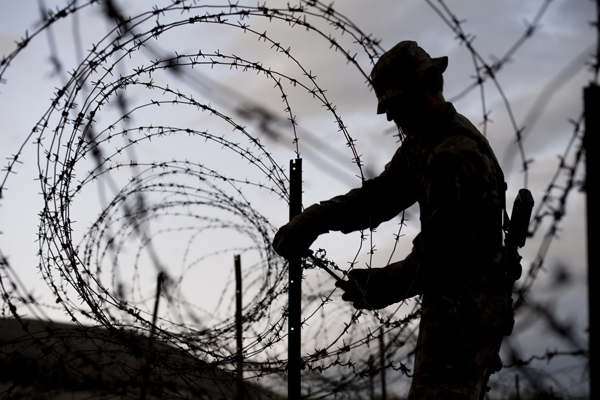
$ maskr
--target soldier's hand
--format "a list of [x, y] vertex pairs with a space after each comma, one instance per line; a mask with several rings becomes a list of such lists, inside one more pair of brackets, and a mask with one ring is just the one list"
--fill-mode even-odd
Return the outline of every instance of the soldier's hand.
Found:
[[310, 247], [320, 234], [327, 232], [320, 220], [319, 215], [320, 209], [320, 205], [313, 205], [305, 210], [303, 213], [296, 216], [288, 223], [280, 228], [274, 238], [272, 245], [276, 253], [284, 257], [297, 256], [302, 256], [307, 254]]
[[375, 268], [371, 269], [356, 269], [349, 272], [347, 281], [337, 281], [335, 285], [345, 291], [341, 299], [352, 302], [354, 307], [358, 309], [366, 309], [371, 310], [383, 308], [393, 303], [387, 300], [390, 296], [385, 289], [385, 273], [382, 268]]

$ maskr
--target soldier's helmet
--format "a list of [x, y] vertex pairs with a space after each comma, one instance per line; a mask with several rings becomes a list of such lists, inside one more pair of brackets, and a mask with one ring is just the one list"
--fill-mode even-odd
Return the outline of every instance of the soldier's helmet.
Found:
[[429, 54], [422, 49], [415, 41], [402, 41], [381, 56], [375, 65], [371, 73], [371, 81], [378, 100], [377, 114], [381, 114], [385, 112], [384, 103], [386, 100], [402, 94], [403, 90], [417, 83], [423, 76], [426, 70], [432, 67], [437, 67], [442, 73], [446, 70], [448, 63], [448, 57], [431, 58]]

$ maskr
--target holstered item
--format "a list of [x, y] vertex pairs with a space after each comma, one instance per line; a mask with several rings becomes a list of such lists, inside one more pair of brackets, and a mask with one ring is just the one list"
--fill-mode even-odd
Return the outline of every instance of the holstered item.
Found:
[[524, 246], [528, 233], [528, 228], [534, 203], [533, 197], [528, 189], [520, 189], [517, 197], [514, 202], [511, 217], [506, 227], [507, 231], [505, 241], [503, 264], [505, 275], [507, 291], [507, 308], [506, 325], [503, 333], [506, 337], [511, 334], [514, 326], [514, 313], [512, 303], [512, 290], [514, 283], [522, 276], [522, 267], [520, 262], [522, 258], [518, 253], [518, 249]]

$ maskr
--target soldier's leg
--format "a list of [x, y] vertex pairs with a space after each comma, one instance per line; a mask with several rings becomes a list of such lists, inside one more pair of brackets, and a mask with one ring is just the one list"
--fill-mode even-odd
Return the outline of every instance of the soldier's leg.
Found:
[[409, 400], [473, 399], [477, 400], [486, 379], [495, 367], [503, 333], [497, 327], [497, 322], [485, 314], [496, 314], [495, 309], [502, 309], [501, 296], [496, 296], [495, 290], [490, 293], [482, 292], [478, 289], [473, 293], [458, 295], [425, 295], [423, 301], [423, 309], [415, 359], [413, 382], [409, 394]]

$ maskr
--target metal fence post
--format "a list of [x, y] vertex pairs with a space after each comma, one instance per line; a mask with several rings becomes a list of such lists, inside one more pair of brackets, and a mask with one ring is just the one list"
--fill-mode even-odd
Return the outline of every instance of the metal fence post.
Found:
[[[157, 277], [157, 282], [155, 298], [152, 321], [149, 340], [149, 351], [152, 351], [156, 327], [160, 296], [165, 276], [164, 272], [160, 272]], [[146, 361], [146, 367], [143, 371], [143, 381], [142, 390], [140, 398], [142, 400], [146, 399], [150, 376], [150, 367]]]
[[236, 337], [237, 351], [236, 355], [237, 369], [237, 399], [240, 400], [244, 399], [243, 392], [243, 352], [242, 329], [242, 287], [241, 264], [241, 259], [240, 255], [235, 255], [234, 258], [236, 285]]
[[[302, 278], [301, 261], [300, 257], [291, 257], [288, 259], [289, 265], [289, 295], [288, 310], [289, 314], [288, 319], [288, 400], [299, 400], [301, 397], [301, 282]], [[290, 160], [290, 195], [289, 220], [302, 212], [302, 159]]]
[[380, 354], [381, 381], [381, 400], [387, 400], [386, 381], [385, 357], [385, 351], [384, 334], [383, 327], [381, 327], [381, 331], [379, 336]]
[[590, 399], [594, 398], [594, 393], [598, 393], [597, 386], [598, 382], [594, 377], [597, 373], [597, 367], [593, 347], [598, 342], [594, 339], [598, 332], [592, 310], [594, 302], [593, 298], [597, 297], [594, 293], [598, 287], [595, 283], [598, 277], [594, 270], [598, 265], [598, 259], [592, 248], [598, 244], [598, 212], [597, 193], [593, 188], [597, 185], [595, 176], [598, 166], [598, 160], [595, 153], [600, 135], [600, 119], [598, 114], [600, 110], [600, 87], [594, 83], [584, 89], [585, 125], [585, 132], [583, 141], [586, 157], [586, 175], [585, 182], [587, 217], [588, 278], [588, 305], [589, 331], [589, 361]]
[[375, 375], [374, 366], [373, 355], [369, 355], [368, 363], [369, 373], [369, 378], [370, 400], [375, 400], [375, 396], [374, 375]]

